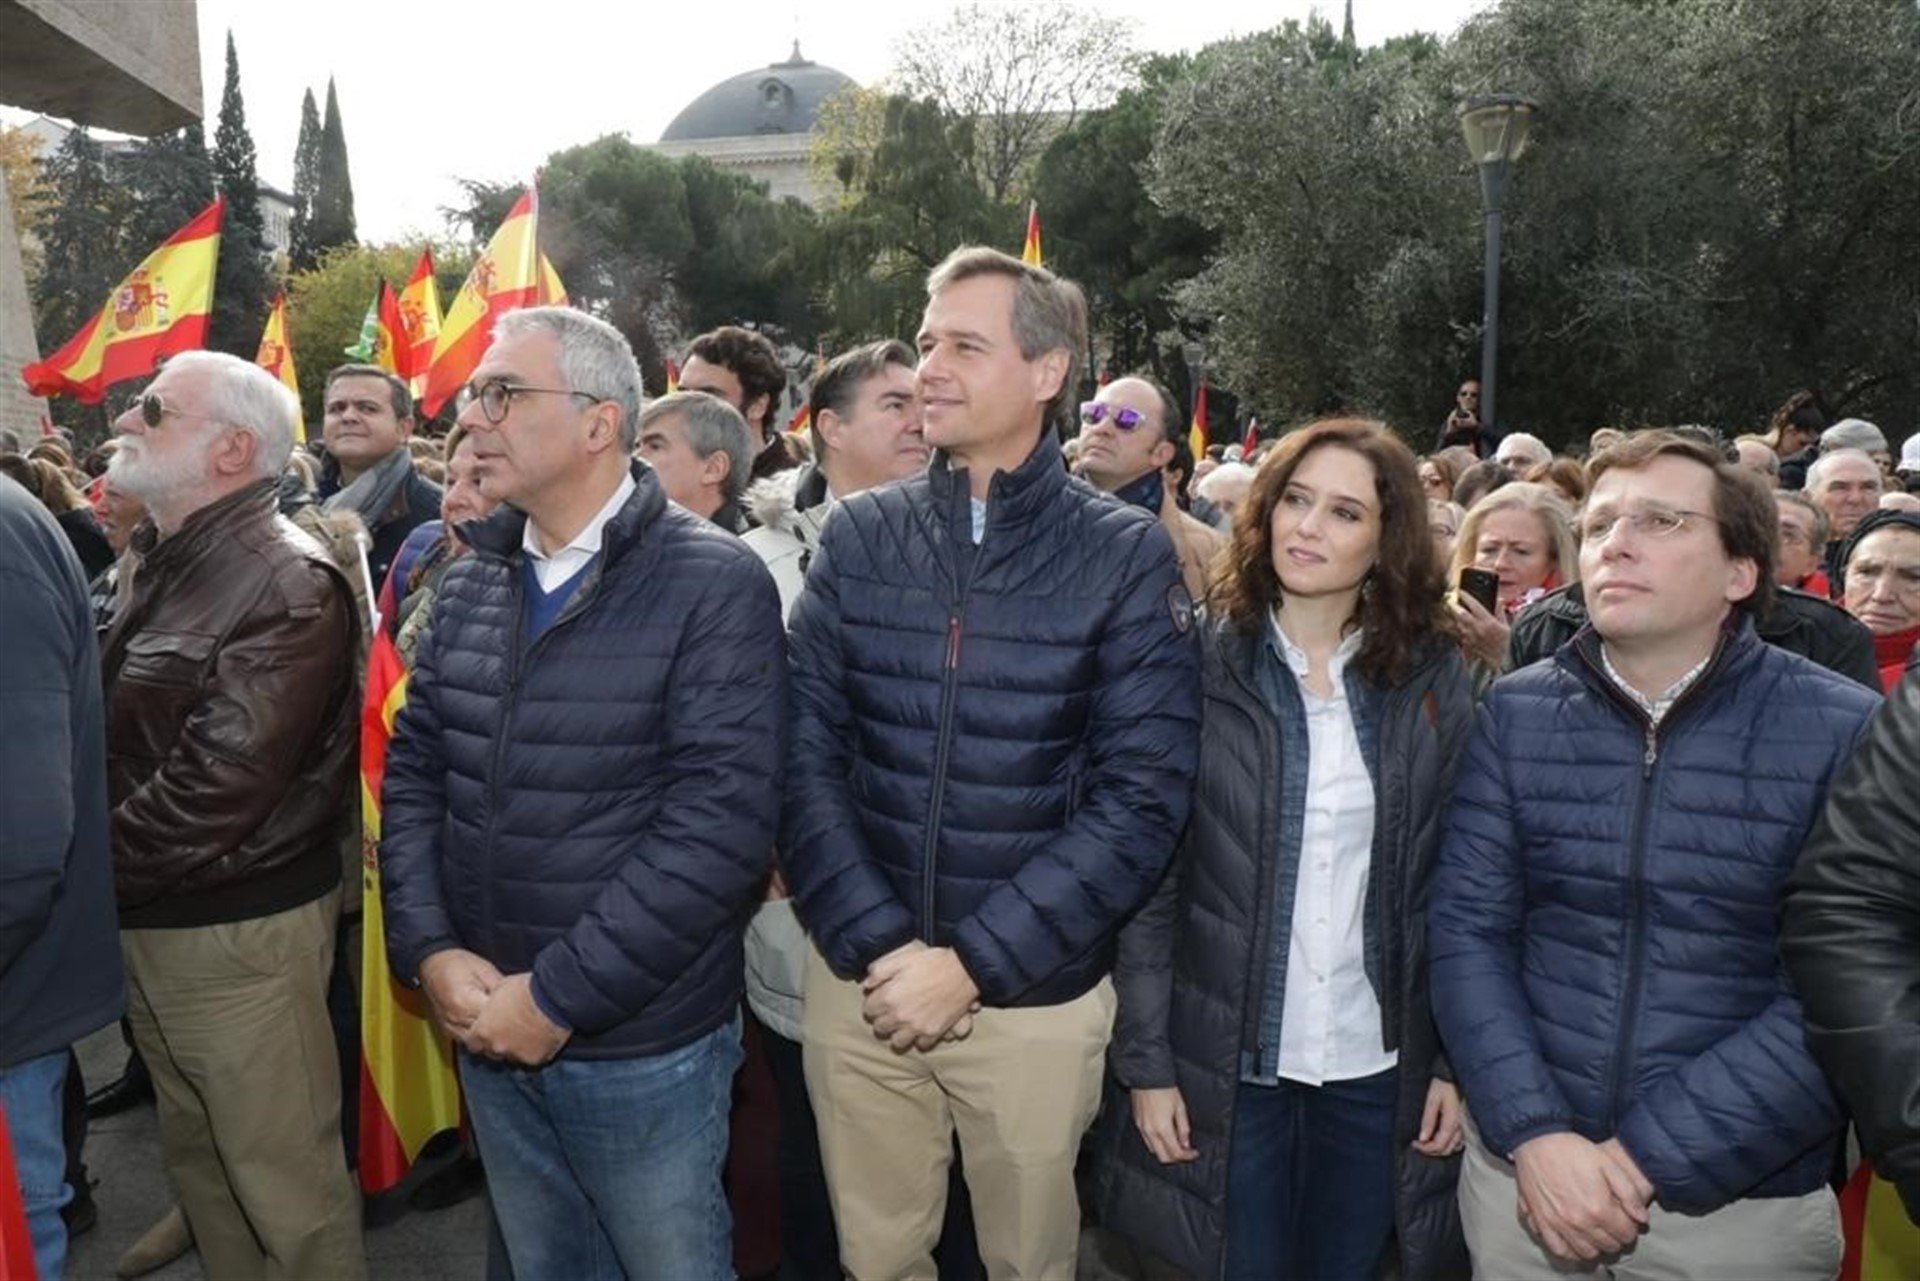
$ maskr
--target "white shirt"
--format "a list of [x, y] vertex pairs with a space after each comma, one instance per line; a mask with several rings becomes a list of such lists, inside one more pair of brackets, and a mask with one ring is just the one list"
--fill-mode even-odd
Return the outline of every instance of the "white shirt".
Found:
[[632, 476], [628, 474], [605, 505], [595, 514], [571, 542], [550, 555], [542, 552], [536, 541], [533, 521], [529, 519], [523, 530], [523, 549], [532, 565], [541, 589], [550, 592], [573, 577], [601, 550], [604, 527], [621, 508], [637, 488]]
[[1382, 1047], [1382, 1009], [1365, 972], [1363, 930], [1375, 818], [1375, 798], [1342, 677], [1361, 646], [1359, 632], [1347, 636], [1328, 663], [1332, 697], [1321, 697], [1307, 688], [1308, 656], [1290, 641], [1275, 619], [1274, 628], [1280, 648], [1297, 679], [1305, 707], [1308, 735], [1306, 809], [1294, 898], [1278, 1055], [1278, 1075], [1311, 1085], [1370, 1076], [1394, 1066], [1398, 1055]]

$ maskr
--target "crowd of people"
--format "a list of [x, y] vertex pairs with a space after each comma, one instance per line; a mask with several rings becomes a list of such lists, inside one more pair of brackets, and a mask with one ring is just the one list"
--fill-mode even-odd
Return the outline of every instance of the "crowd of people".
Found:
[[[539, 306], [502, 317], [443, 437], [421, 426], [404, 382], [368, 364], [331, 371], [319, 435], [301, 448], [293, 395], [257, 366], [212, 352], [174, 356], [82, 459], [54, 437], [0, 457], [0, 681], [9, 710], [0, 927], [0, 1095], [41, 1278], [95, 1215], [81, 1153], [85, 1117], [154, 1099], [175, 1207], [119, 1263], [132, 1276], [196, 1248], [209, 1278], [365, 1276], [357, 1155], [359, 869], [376, 860], [386, 959], [450, 1040], [491, 1217], [489, 1277], [1072, 1278], [1089, 1223], [1139, 1276], [1372, 1278], [1505, 1277], [1835, 1276], [1849, 1116], [1866, 1155], [1920, 1213], [1918, 824], [1898, 798], [1920, 784], [1920, 687], [1903, 677], [1920, 619], [1920, 440], [1893, 453], [1880, 429], [1794, 396], [1763, 435], [1690, 427], [1597, 430], [1577, 457], [1482, 420], [1468, 381], [1424, 457], [1381, 422], [1338, 416], [1194, 458], [1180, 401], [1146, 374], [1103, 380], [1081, 401], [1086, 304], [1073, 283], [991, 249], [969, 248], [934, 269], [915, 345], [882, 340], [838, 354], [812, 377], [804, 437], [775, 428], [788, 376], [763, 335], [727, 326], [688, 346], [678, 391], [648, 400], [627, 340], [585, 312]], [[384, 631], [409, 673], [386, 755], [377, 840], [361, 831], [360, 736], [368, 648]], [[88, 1096], [71, 1047], [121, 1018], [126, 1074]], [[750, 1194], [735, 1172], [757, 1158], [776, 1171], [777, 1197]]]

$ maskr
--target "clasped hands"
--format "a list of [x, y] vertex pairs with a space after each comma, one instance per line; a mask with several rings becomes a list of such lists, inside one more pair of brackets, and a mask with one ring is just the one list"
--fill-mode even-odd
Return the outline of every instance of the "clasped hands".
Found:
[[875, 1035], [901, 1054], [913, 1047], [927, 1052], [944, 1041], [962, 1040], [972, 1031], [973, 1015], [980, 1010], [979, 991], [953, 948], [935, 948], [915, 939], [873, 962], [861, 984], [864, 999], [862, 1013]]
[[464, 949], [447, 949], [430, 955], [420, 966], [421, 986], [441, 1027], [462, 1047], [478, 1056], [536, 1068], [553, 1058], [571, 1036], [571, 1030], [553, 1023], [532, 999], [530, 973], [504, 975], [485, 958]]
[[1620, 1251], [1632, 1243], [1647, 1224], [1655, 1189], [1616, 1137], [1597, 1144], [1569, 1131], [1530, 1138], [1515, 1151], [1521, 1221], [1552, 1254], [1566, 1260], [1588, 1261]]

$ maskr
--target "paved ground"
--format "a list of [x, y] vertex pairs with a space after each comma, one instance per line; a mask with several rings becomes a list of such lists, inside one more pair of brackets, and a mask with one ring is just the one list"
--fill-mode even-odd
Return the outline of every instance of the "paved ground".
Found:
[[[173, 1201], [163, 1171], [154, 1108], [147, 1106], [92, 1124], [85, 1154], [100, 1213], [99, 1226], [73, 1243], [67, 1274], [74, 1281], [112, 1281], [118, 1256], [164, 1213]], [[396, 1224], [368, 1231], [365, 1241], [371, 1278], [398, 1281], [479, 1281], [485, 1273], [485, 1213], [481, 1197], [443, 1211], [407, 1214]], [[91, 1087], [117, 1077], [125, 1052], [116, 1026], [94, 1036], [79, 1047], [82, 1068]], [[180, 1261], [150, 1275], [158, 1281], [197, 1281], [204, 1276], [196, 1254], [190, 1253]]]

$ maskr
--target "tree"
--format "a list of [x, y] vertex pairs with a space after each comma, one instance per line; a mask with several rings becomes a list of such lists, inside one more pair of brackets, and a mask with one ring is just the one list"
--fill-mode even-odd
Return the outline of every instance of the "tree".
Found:
[[263, 217], [261, 210], [255, 148], [247, 128], [235, 44], [229, 31], [226, 50], [226, 74], [211, 166], [219, 193], [226, 198], [208, 346], [250, 359], [255, 355], [271, 300]]
[[876, 139], [869, 151], [848, 150], [836, 162], [846, 194], [841, 207], [823, 223], [821, 249], [832, 338], [841, 343], [913, 333], [924, 306], [924, 277], [955, 248], [971, 243], [1017, 243], [1017, 218], [1010, 205], [997, 205], [968, 173], [966, 157], [975, 154], [974, 121], [950, 114], [935, 103], [895, 95], [879, 104]]
[[[318, 432], [326, 373], [351, 359], [344, 352], [358, 337], [364, 316], [382, 277], [397, 289], [406, 282], [423, 246], [414, 244], [378, 246], [349, 245], [331, 248], [311, 270], [292, 273], [287, 283], [289, 339], [299, 377], [301, 397], [310, 431]], [[432, 249], [444, 299], [450, 296], [470, 267], [472, 256], [463, 246], [434, 242]]]
[[[122, 241], [122, 230], [128, 215], [129, 197], [124, 188], [109, 179], [103, 153], [85, 128], [73, 129], [53, 154], [40, 162], [40, 198], [34, 202], [31, 227], [39, 246], [39, 269], [32, 283], [36, 336], [42, 354], [49, 354], [67, 342], [105, 306], [111, 293], [133, 264]], [[61, 398], [51, 402], [54, 420], [76, 431], [83, 440], [104, 436], [107, 417], [101, 409]], [[148, 252], [151, 246], [135, 251], [134, 260]]]
[[320, 135], [311, 219], [312, 252], [317, 255], [336, 246], [355, 243], [356, 233], [353, 193], [346, 145], [334, 82], [329, 79], [324, 121]]
[[1188, 73], [1187, 59], [1155, 59], [1145, 70], [1141, 87], [1124, 92], [1112, 107], [1090, 113], [1049, 145], [1036, 168], [1034, 188], [1044, 222], [1048, 265], [1079, 283], [1088, 293], [1096, 360], [1105, 359], [1114, 373], [1147, 370], [1191, 397], [1184, 365], [1177, 350], [1179, 317], [1173, 305], [1173, 288], [1198, 274], [1217, 245], [1217, 237], [1183, 214], [1184, 198], [1158, 203], [1147, 193], [1143, 173], [1150, 160], [1166, 88]]
[[303, 93], [300, 124], [294, 160], [293, 193], [294, 210], [291, 218], [289, 262], [292, 271], [307, 271], [317, 265], [318, 251], [314, 239], [314, 203], [318, 188], [322, 129], [319, 115], [312, 92], [309, 88]]
[[15, 127], [0, 127], [0, 181], [4, 181], [15, 234], [21, 245], [23, 267], [30, 291], [39, 269], [38, 249], [27, 234], [32, 228], [38, 207], [44, 196], [37, 140], [23, 129]]
[[129, 248], [138, 255], [150, 251], [203, 210], [215, 197], [216, 185], [212, 160], [206, 148], [202, 126], [197, 121], [181, 129], [142, 140], [109, 158], [109, 174], [128, 192], [134, 194], [124, 236]]
[[974, 1], [958, 7], [943, 25], [915, 30], [899, 44], [895, 77], [897, 91], [914, 99], [930, 99], [951, 115], [973, 122], [975, 148], [961, 157], [964, 170], [998, 204], [1012, 199], [1050, 139], [1073, 126], [1081, 111], [1105, 105], [1134, 79], [1136, 57], [1132, 50], [1130, 24], [1060, 0], [1014, 5], [987, 5]]

